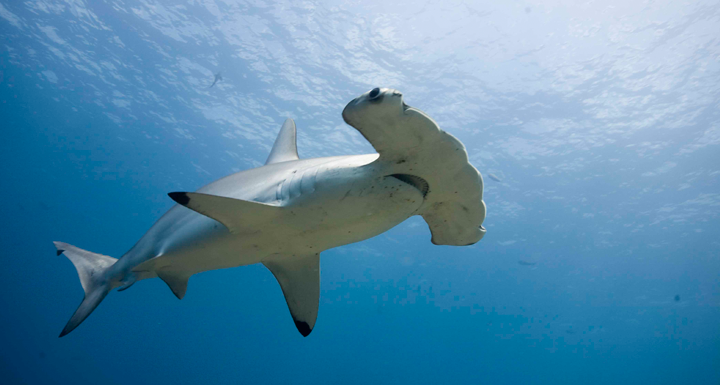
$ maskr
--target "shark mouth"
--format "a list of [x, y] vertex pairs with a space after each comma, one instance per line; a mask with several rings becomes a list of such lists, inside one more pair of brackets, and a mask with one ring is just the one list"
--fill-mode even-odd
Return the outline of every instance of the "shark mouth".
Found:
[[414, 175], [406, 174], [393, 174], [389, 176], [397, 179], [414, 187], [425, 197], [429, 191], [429, 186], [428, 182], [424, 179], [420, 177]]

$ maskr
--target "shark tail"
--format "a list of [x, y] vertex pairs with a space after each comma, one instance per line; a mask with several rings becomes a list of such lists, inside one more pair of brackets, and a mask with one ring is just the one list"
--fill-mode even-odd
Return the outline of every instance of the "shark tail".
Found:
[[57, 255], [64, 254], [73, 264], [77, 271], [85, 296], [82, 302], [68, 322], [58, 337], [63, 337], [69, 333], [82, 323], [107, 295], [112, 288], [110, 281], [107, 276], [107, 271], [118, 259], [107, 256], [90, 252], [62, 242], [54, 242], [57, 251]]

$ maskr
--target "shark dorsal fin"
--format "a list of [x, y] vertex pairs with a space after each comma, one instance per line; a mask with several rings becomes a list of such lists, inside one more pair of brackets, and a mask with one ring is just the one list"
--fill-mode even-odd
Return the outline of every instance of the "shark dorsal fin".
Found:
[[295, 160], [299, 160], [296, 141], [296, 127], [294, 121], [289, 118], [283, 124], [265, 164], [271, 164]]

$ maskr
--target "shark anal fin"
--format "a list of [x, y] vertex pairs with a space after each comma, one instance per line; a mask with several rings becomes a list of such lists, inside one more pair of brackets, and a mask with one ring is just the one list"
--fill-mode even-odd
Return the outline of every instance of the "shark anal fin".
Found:
[[296, 125], [292, 119], [288, 118], [284, 123], [275, 141], [272, 149], [266, 161], [265, 165], [295, 160], [299, 160], [296, 141]]
[[173, 293], [178, 299], [182, 299], [185, 295], [187, 288], [189, 277], [189, 275], [166, 270], [160, 270], [155, 272], [169, 287]]
[[320, 292], [320, 273], [319, 254], [309, 254], [305, 255], [274, 255], [262, 262], [274, 275], [281, 287], [294, 322], [299, 332], [305, 337], [309, 335], [314, 327], [317, 317]]
[[275, 218], [280, 212], [282, 208], [262, 203], [255, 202], [200, 193], [184, 192], [174, 192], [167, 194], [177, 203], [213, 219], [218, 221], [227, 227], [229, 231], [233, 233], [250, 232], [256, 231], [258, 223], [266, 222]]
[[124, 284], [119, 288], [116, 290], [119, 292], [121, 292], [130, 288], [136, 281], [131, 281]]

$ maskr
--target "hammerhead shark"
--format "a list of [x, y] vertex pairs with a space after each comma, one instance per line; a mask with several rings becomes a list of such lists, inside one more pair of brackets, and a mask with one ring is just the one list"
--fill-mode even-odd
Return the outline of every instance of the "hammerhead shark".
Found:
[[351, 101], [341, 113], [345, 122], [359, 131], [372, 145], [378, 153], [303, 159], [299, 159], [296, 143], [296, 126], [292, 119], [285, 120], [264, 166], [238, 172], [211, 183], [194, 192], [172, 192], [168, 194], [177, 204], [161, 217], [137, 243], [119, 259], [86, 251], [66, 243], [55, 242], [58, 255], [64, 253], [75, 266], [86, 297], [61, 332], [60, 338], [75, 329], [99, 304], [112, 289], [125, 290], [139, 280], [160, 277], [180, 300], [185, 296], [189, 277], [199, 272], [261, 263], [271, 271], [280, 285], [296, 327], [303, 336], [308, 336], [316, 324], [320, 293], [320, 255], [324, 250], [361, 241], [383, 233], [414, 215], [423, 216], [432, 234], [431, 242], [437, 245], [471, 245], [482, 239], [486, 231], [482, 224], [486, 215], [481, 174], [469, 163], [466, 149], [459, 140], [440, 129], [432, 119], [419, 110], [406, 105], [400, 92], [384, 88], [374, 88]]

